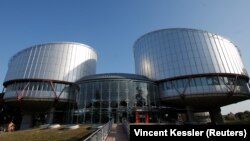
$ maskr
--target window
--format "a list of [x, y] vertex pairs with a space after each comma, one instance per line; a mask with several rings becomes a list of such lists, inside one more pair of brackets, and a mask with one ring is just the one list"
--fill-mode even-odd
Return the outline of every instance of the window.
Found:
[[243, 79], [239, 79], [239, 81], [238, 79], [239, 85], [244, 86], [245, 86], [247, 82]]
[[220, 84], [219, 81], [218, 77], [212, 77], [213, 83], [213, 85], [219, 85]]
[[228, 84], [231, 85], [235, 85], [236, 83], [236, 82], [235, 78], [231, 77], [226, 78], [228, 79]]
[[194, 79], [196, 86], [202, 86], [202, 83], [201, 78], [194, 78]]
[[38, 85], [38, 90], [42, 90], [43, 82], [39, 82]]
[[50, 87], [48, 82], [44, 82], [44, 85], [43, 90], [48, 91], [50, 90]]
[[171, 82], [167, 81], [169, 82], [166, 82], [166, 87], [167, 91], [169, 89], [171, 89]]
[[179, 80], [177, 80], [178, 89], [179, 88], [183, 88], [184, 87], [183, 84], [183, 80], [181, 79]]
[[190, 79], [189, 83], [191, 87], [195, 87], [196, 85], [196, 84], [195, 80], [191, 78], [191, 81]]
[[219, 81], [218, 77], [207, 77], [207, 84], [210, 85], [219, 85], [220, 84]]

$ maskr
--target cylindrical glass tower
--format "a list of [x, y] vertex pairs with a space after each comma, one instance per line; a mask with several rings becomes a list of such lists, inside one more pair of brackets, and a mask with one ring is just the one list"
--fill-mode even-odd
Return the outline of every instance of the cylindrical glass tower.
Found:
[[171, 29], [164, 29], [151, 32], [144, 35], [137, 40], [134, 45], [134, 51], [136, 74], [144, 75], [152, 79], [157, 81], [160, 87], [161, 99], [166, 105], [184, 107], [187, 105], [198, 108], [208, 108], [222, 106], [247, 99], [249, 98], [249, 90], [247, 85], [249, 80], [247, 72], [242, 62], [240, 52], [236, 45], [229, 40], [219, 35], [202, 30], [178, 28]]
[[[23, 50], [14, 55], [10, 60], [6, 77], [3, 85], [6, 89], [4, 99], [8, 105], [20, 108], [24, 112], [28, 113], [35, 112], [48, 112], [49, 109], [54, 108], [53, 112], [57, 109], [63, 109], [67, 107], [69, 103], [73, 103], [75, 101], [75, 97], [70, 95], [69, 90], [69, 86], [80, 78], [84, 76], [91, 75], [96, 73], [96, 67], [97, 55], [95, 50], [87, 45], [79, 43], [69, 42], [58, 42], [54, 43], [50, 43], [35, 45], [29, 48]], [[29, 121], [32, 118], [28, 117]]]

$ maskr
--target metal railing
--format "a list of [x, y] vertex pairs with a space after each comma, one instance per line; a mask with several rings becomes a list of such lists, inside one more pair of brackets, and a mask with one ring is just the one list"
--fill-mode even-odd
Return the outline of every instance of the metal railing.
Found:
[[124, 130], [125, 130], [128, 137], [129, 139], [130, 137], [130, 124], [127, 120], [123, 120], [122, 122]]
[[112, 128], [112, 126], [114, 122], [113, 118], [112, 120], [109, 121], [109, 122], [102, 126], [101, 125], [99, 129], [98, 129], [89, 136], [82, 141], [105, 141], [108, 135]]

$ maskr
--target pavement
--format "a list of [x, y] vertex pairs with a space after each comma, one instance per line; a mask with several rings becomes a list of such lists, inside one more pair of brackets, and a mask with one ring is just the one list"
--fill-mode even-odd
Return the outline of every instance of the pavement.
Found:
[[129, 141], [128, 135], [126, 133], [122, 124], [113, 124], [112, 128], [109, 134], [108, 135], [107, 139], [105, 140], [108, 141]]

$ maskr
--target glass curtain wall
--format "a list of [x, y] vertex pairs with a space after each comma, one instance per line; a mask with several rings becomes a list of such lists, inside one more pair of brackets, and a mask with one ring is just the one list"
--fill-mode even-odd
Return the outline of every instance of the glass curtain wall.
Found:
[[107, 122], [111, 118], [118, 123], [125, 119], [131, 122], [135, 122], [135, 110], [140, 109], [149, 112], [150, 116], [150, 120], [152, 121], [157, 119], [154, 113], [153, 109], [159, 106], [159, 98], [157, 94], [156, 84], [142, 81], [122, 79], [117, 80], [107, 79], [106, 80], [102, 79], [103, 80], [88, 81], [82, 82], [78, 84], [80, 89], [79, 94], [77, 98], [77, 106], [73, 113], [74, 119], [73, 117], [74, 122], [83, 123], [103, 123]]

